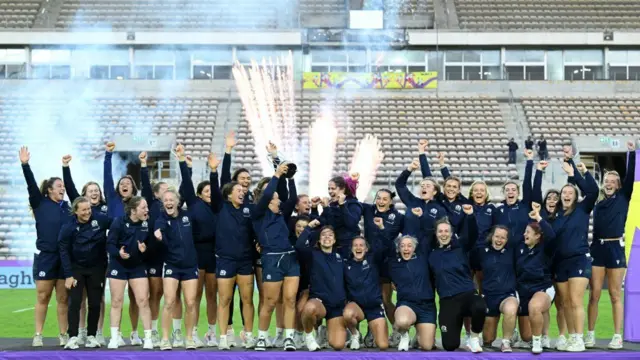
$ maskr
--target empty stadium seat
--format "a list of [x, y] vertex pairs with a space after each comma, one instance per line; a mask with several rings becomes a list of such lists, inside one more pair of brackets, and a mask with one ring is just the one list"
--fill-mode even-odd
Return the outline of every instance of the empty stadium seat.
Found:
[[0, 0], [0, 28], [28, 28], [32, 27], [38, 13], [42, 6], [43, 0]]

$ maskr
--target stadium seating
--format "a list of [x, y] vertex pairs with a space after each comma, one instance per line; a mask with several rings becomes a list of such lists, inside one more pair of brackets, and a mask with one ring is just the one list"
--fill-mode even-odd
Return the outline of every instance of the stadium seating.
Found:
[[284, 6], [284, 1], [272, 2], [264, 2], [257, 0], [245, 0], [241, 1], [225, 0], [210, 1], [206, 0], [174, 0], [152, 1], [120, 0], [107, 1], [95, 0], [63, 0], [61, 11], [56, 23], [56, 28], [78, 28], [137, 29], [196, 29], [203, 30], [215, 28], [231, 28], [235, 29], [268, 28], [284, 27], [286, 23], [279, 23], [279, 18], [288, 14], [293, 18], [292, 12], [284, 11], [280, 7]]
[[[304, 142], [308, 139], [307, 130], [321, 112], [322, 107], [332, 104], [339, 134], [337, 142], [335, 173], [346, 172], [357, 142], [367, 134], [376, 135], [381, 140], [385, 158], [378, 173], [376, 185], [392, 185], [402, 169], [408, 165], [408, 159], [416, 157], [418, 140], [427, 137], [430, 142], [430, 162], [435, 163], [436, 152], [444, 152], [450, 169], [467, 184], [480, 177], [493, 184], [502, 183], [510, 177], [516, 177], [518, 173], [513, 165], [507, 165], [505, 145], [507, 141], [506, 129], [501, 116], [498, 103], [495, 99], [479, 97], [451, 98], [392, 96], [381, 98], [355, 97], [351, 99], [328, 99], [304, 95], [305, 99], [297, 99], [298, 131]], [[248, 147], [235, 152], [234, 164], [252, 169], [259, 169], [259, 163], [252, 148]], [[238, 134], [241, 143], [251, 141], [251, 136], [246, 119], [241, 122]]]
[[431, 0], [385, 0], [384, 5], [385, 15], [411, 15], [420, 14], [433, 13], [433, 4]]
[[0, 0], [0, 28], [27, 28], [32, 27], [43, 2], [42, 0]]
[[637, 98], [577, 97], [536, 97], [522, 99], [522, 103], [531, 132], [536, 135], [543, 134], [547, 139], [549, 152], [551, 156], [562, 153], [562, 142], [572, 135], [609, 136], [626, 136], [640, 133], [640, 106]]
[[637, 15], [640, 11], [640, 3], [636, 1], [618, 0], [541, 0], [537, 1], [517, 0], [455, 0], [456, 9], [459, 19], [460, 27], [478, 30], [493, 30], [552, 29], [556, 30], [569, 29], [635, 29], [640, 28], [640, 20]]

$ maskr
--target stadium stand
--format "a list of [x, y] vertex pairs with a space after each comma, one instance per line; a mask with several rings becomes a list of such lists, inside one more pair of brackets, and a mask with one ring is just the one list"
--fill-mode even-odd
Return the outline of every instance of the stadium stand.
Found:
[[[391, 95], [384, 97], [362, 97], [334, 99], [315, 97], [310, 98], [306, 96], [296, 100], [296, 108], [300, 136], [307, 141], [305, 133], [325, 105], [331, 105], [335, 111], [336, 123], [339, 132], [334, 169], [336, 173], [346, 172], [357, 142], [367, 134], [377, 135], [382, 143], [382, 150], [387, 154], [379, 169], [376, 184], [389, 186], [394, 182], [400, 171], [407, 166], [407, 159], [416, 155], [418, 140], [426, 134], [438, 134], [429, 137], [431, 152], [445, 152], [448, 164], [456, 175], [460, 176], [466, 185], [481, 177], [491, 184], [503, 183], [509, 177], [517, 177], [518, 173], [513, 165], [507, 165], [505, 146], [508, 138], [497, 100], [492, 98], [476, 97], [456, 97], [444, 98]], [[235, 153], [234, 163], [251, 169], [260, 169], [253, 148], [243, 148]], [[246, 118], [242, 118], [238, 132], [239, 142], [250, 142], [251, 135]]]
[[617, 0], [543, 0], [537, 1], [515, 0], [454, 0], [461, 28], [467, 28], [477, 30], [497, 30], [547, 29], [551, 30], [572, 29], [635, 29], [640, 28], [640, 21], [637, 15], [640, 11], [640, 5], [637, 1]]
[[82, 28], [145, 29], [195, 29], [204, 30], [212, 28], [268, 28], [286, 27], [287, 24], [279, 22], [279, 17], [288, 14], [283, 14], [281, 9], [283, 2], [279, 1], [271, 4], [255, 0], [245, 0], [241, 1], [225, 0], [210, 1], [204, 0], [169, 0], [154, 2], [130, 0], [101, 1], [97, 0], [64, 0], [55, 28]]
[[33, 26], [37, 15], [42, 6], [43, 0], [0, 0], [0, 28], [29, 28]]
[[637, 98], [616, 98], [599, 96], [591, 97], [535, 97], [522, 99], [523, 108], [532, 133], [537, 135], [542, 134], [547, 138], [550, 156], [562, 154], [562, 142], [566, 140], [567, 136], [583, 135], [600, 136], [623, 136], [640, 133], [640, 109]]
[[428, 0], [386, 0], [384, 3], [385, 16], [390, 15], [409, 15], [420, 14], [433, 13], [433, 9], [434, 9], [432, 1]]

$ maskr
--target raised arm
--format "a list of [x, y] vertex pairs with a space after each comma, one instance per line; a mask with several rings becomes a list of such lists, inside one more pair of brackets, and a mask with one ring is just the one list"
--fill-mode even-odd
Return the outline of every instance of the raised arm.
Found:
[[211, 153], [208, 159], [208, 163], [210, 170], [210, 181], [211, 201], [210, 205], [214, 213], [219, 213], [222, 208], [223, 204], [223, 199], [220, 186], [218, 180], [218, 176], [217, 167], [219, 166], [220, 162], [215, 155]]
[[543, 202], [542, 185], [542, 178], [545, 170], [549, 163], [545, 161], [540, 161], [537, 166], [533, 182], [533, 187], [531, 197], [531, 201], [541, 204]]
[[306, 258], [310, 256], [314, 246], [317, 240], [317, 234], [312, 230], [319, 225], [319, 220], [313, 220], [303, 231], [298, 238], [295, 245], [296, 250], [298, 251], [300, 255]]
[[78, 192], [72, 178], [70, 170], [69, 163], [72, 159], [71, 155], [65, 155], [62, 159], [62, 164], [63, 180], [65, 187], [65, 189], [70, 201], [73, 202], [77, 198], [82, 195]]
[[525, 174], [523, 183], [522, 187], [523, 191], [523, 195], [522, 202], [529, 210], [531, 209], [532, 195], [532, 188], [533, 166], [533, 151], [529, 150], [525, 150], [525, 155], [527, 159], [525, 169]]
[[223, 157], [221, 174], [220, 177], [220, 189], [227, 183], [231, 182], [231, 155], [232, 149], [236, 146], [235, 131], [230, 131], [225, 137], [225, 153]]
[[113, 179], [112, 166], [112, 158], [114, 149], [116, 145], [112, 142], [108, 142], [105, 147], [106, 149], [104, 161], [103, 182], [103, 189], [106, 198], [107, 204], [113, 204], [114, 201], [116, 201], [118, 196], [115, 187]]
[[269, 182], [258, 202], [255, 207], [253, 214], [254, 219], [259, 219], [265, 216], [266, 212], [269, 211], [268, 207], [273, 197], [273, 195], [276, 191], [279, 180], [278, 176], [274, 175]]
[[141, 182], [141, 193], [149, 205], [149, 206], [153, 203], [154, 199], [153, 189], [151, 183], [150, 177], [149, 170], [147, 166], [147, 152], [141, 152], [138, 157], [140, 161], [141, 166], [140, 170]]
[[288, 183], [289, 195], [288, 199], [284, 202], [283, 201], [282, 212], [286, 222], [288, 222], [292, 215], [294, 210], [297, 203], [297, 190], [294, 179], [288, 179]]
[[627, 145], [629, 151], [627, 161], [627, 169], [622, 187], [622, 193], [630, 200], [632, 196], [636, 169], [637, 150], [635, 150], [635, 146], [633, 142], [630, 141]]
[[440, 152], [439, 154], [438, 152], [438, 160], [440, 167], [441, 174], [444, 180], [449, 179], [447, 178], [451, 177], [451, 173], [448, 167], [446, 166], [444, 153]]
[[[579, 170], [573, 160], [569, 160], [568, 162], [563, 163], [563, 168], [570, 178], [572, 177], [580, 190], [583, 192], [584, 198], [578, 205], [580, 207], [588, 214], [592, 211], [599, 195], [599, 188], [597, 183], [588, 171], [586, 171], [586, 167], [581, 162]], [[586, 177], [583, 177], [580, 170], [584, 171]]]
[[411, 193], [407, 187], [407, 182], [410, 175], [414, 171], [418, 168], [419, 164], [419, 160], [414, 160], [408, 167], [407, 169], [402, 171], [395, 184], [396, 189], [401, 200], [405, 205], [410, 206], [410, 205], [420, 201], [420, 199]]
[[197, 200], [196, 192], [193, 183], [187, 162], [184, 146], [180, 144], [176, 148], [175, 152], [179, 162], [179, 166], [182, 180], [180, 186], [182, 190], [182, 194], [187, 205], [187, 206], [191, 207]]
[[428, 141], [424, 139], [423, 139], [421, 140], [420, 140], [418, 145], [419, 153], [419, 159], [420, 167], [422, 175], [423, 178], [428, 177], [432, 177], [432, 173], [430, 168], [426, 154], [426, 152], [428, 145]]
[[32, 209], [36, 209], [39, 205], [41, 201], [43, 196], [41, 194], [33, 173], [28, 163], [30, 159], [30, 154], [27, 147], [21, 147], [19, 154], [19, 156], [22, 166], [22, 170], [27, 184], [27, 188], [29, 196], [29, 203]]

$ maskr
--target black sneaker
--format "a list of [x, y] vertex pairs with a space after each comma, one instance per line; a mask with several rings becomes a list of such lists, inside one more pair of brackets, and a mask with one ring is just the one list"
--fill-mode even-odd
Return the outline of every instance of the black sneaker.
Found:
[[287, 351], [296, 351], [296, 347], [293, 338], [289, 337], [287, 337], [284, 341], [284, 350]]
[[255, 345], [254, 349], [257, 351], [265, 351], [268, 345], [266, 339], [264, 338], [258, 338]]

